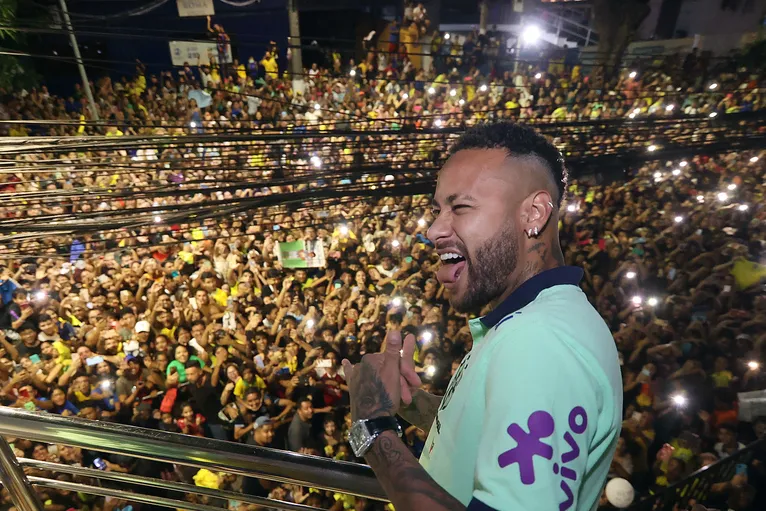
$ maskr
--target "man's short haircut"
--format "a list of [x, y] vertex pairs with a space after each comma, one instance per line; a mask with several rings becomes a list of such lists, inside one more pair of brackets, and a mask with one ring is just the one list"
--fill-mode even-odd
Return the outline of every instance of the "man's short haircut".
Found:
[[202, 370], [202, 366], [199, 361], [195, 360], [188, 360], [185, 364], [185, 369], [194, 368], [196, 368]]
[[215, 274], [209, 271], [205, 271], [207, 272], [202, 273], [201, 277], [203, 280], [213, 278], [215, 278]]
[[41, 323], [48, 321], [50, 321], [53, 319], [50, 315], [45, 313], [41, 313], [38, 317], [38, 324]]
[[568, 174], [563, 157], [558, 149], [554, 146], [541, 134], [529, 127], [509, 122], [501, 122], [490, 124], [480, 124], [467, 130], [450, 149], [450, 155], [454, 155], [457, 151], [472, 149], [503, 149], [507, 152], [509, 157], [516, 157], [520, 158], [529, 157], [535, 158], [547, 168], [556, 184], [558, 196], [553, 198], [559, 207], [565, 195], [568, 178]]

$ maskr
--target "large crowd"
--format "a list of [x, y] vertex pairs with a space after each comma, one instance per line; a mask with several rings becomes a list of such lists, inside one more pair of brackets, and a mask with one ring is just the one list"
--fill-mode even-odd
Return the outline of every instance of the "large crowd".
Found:
[[[416, 364], [427, 391], [441, 393], [472, 342], [466, 315], [450, 310], [446, 292], [434, 277], [440, 261], [425, 233], [432, 218], [427, 194], [281, 206], [198, 221], [150, 222], [130, 229], [7, 239], [0, 248], [0, 405], [125, 424], [357, 462], [348, 445], [348, 390], [339, 361], [379, 351], [388, 330], [407, 329], [417, 333]], [[642, 69], [625, 69], [604, 89], [595, 89], [581, 67], [540, 66], [504, 71], [484, 61], [483, 38], [472, 36], [457, 44], [436, 33], [428, 72], [410, 64], [406, 51], [371, 52], [362, 62], [305, 70], [306, 90], [294, 91], [290, 75], [281, 75], [273, 47], [261, 60], [224, 67], [187, 67], [151, 76], [140, 63], [133, 78], [99, 78], [94, 91], [101, 123], [93, 122], [82, 89], [66, 99], [40, 89], [11, 93], [4, 105], [10, 120], [57, 122], [7, 125], [12, 136], [47, 135], [65, 141], [73, 136], [178, 138], [178, 145], [126, 146], [81, 147], [18, 152], [16, 173], [3, 173], [1, 222], [70, 217], [82, 219], [95, 212], [137, 217], [139, 211], [305, 190], [322, 180], [320, 169], [379, 165], [410, 172], [390, 177], [396, 182], [437, 167], [449, 137], [417, 134], [419, 128], [450, 128], [503, 119], [538, 123], [543, 131], [561, 121], [669, 118], [754, 111], [762, 108], [763, 73], [722, 64], [699, 71], [703, 61], [666, 59]], [[584, 289], [615, 335], [624, 374], [625, 422], [610, 476], [628, 479], [640, 495], [653, 494], [766, 435], [766, 418], [740, 420], [738, 392], [766, 390], [766, 337], [764, 156], [756, 151], [738, 151], [651, 162], [629, 169], [627, 179], [606, 185], [575, 177], [559, 213], [565, 261], [585, 269]], [[376, 509], [379, 504], [341, 494], [12, 438], [17, 456], [170, 479], [333, 509]], [[678, 137], [682, 144], [714, 136], [671, 125], [663, 135], [646, 130], [632, 138], [625, 123], [613, 131], [581, 137], [576, 126], [560, 130], [558, 144], [567, 155], [601, 154]], [[766, 483], [766, 450], [760, 449], [750, 466], [711, 488], [708, 504], [740, 511], [766, 509], [765, 496], [754, 491]], [[263, 140], [214, 142], [236, 131], [256, 134], [341, 129], [376, 131], [412, 127], [411, 133], [377, 135], [362, 142], [344, 136], [298, 139], [279, 145]], [[59, 490], [44, 490], [45, 511], [135, 509], [141, 504]], [[316, 264], [290, 268], [279, 254], [278, 244], [296, 242], [322, 247]], [[186, 191], [224, 177], [242, 187], [234, 191]], [[424, 449], [424, 432], [405, 424], [405, 437], [416, 456]], [[413, 11], [411, 23], [420, 31], [430, 30], [426, 19]], [[112, 190], [145, 191], [144, 195], [109, 197]], [[239, 511], [259, 508], [230, 500], [228, 508]], [[353, 182], [385, 186], [389, 174], [375, 184], [366, 175]], [[316, 172], [301, 185], [285, 181]], [[13, 507], [4, 489], [0, 509]], [[174, 195], [156, 195], [169, 186], [180, 191]], [[348, 184], [336, 176], [321, 185]], [[209, 138], [184, 145], [189, 136]]]

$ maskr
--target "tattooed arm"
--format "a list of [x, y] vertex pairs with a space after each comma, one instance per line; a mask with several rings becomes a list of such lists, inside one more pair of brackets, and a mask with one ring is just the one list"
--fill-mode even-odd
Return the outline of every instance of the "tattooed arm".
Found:
[[412, 401], [409, 406], [399, 408], [398, 415], [411, 424], [428, 433], [433, 423], [442, 400], [442, 396], [437, 396], [424, 391], [420, 389], [416, 389], [412, 394]]
[[419, 463], [414, 456], [394, 432], [387, 431], [378, 437], [365, 458], [374, 471], [386, 494], [398, 511], [422, 510], [426, 509], [430, 511], [455, 510], [466, 510], [465, 506], [437, 484]]

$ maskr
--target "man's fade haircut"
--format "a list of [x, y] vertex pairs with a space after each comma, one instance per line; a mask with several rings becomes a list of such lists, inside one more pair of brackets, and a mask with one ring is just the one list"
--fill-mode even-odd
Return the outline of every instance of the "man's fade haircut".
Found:
[[529, 127], [509, 122], [479, 124], [467, 130], [450, 149], [450, 157], [461, 150], [476, 149], [503, 149], [508, 153], [508, 157], [516, 157], [521, 158], [530, 157], [536, 159], [545, 166], [550, 173], [557, 187], [558, 195], [554, 200], [559, 208], [564, 198], [568, 179], [568, 174], [563, 157], [558, 149], [553, 145], [540, 133]]

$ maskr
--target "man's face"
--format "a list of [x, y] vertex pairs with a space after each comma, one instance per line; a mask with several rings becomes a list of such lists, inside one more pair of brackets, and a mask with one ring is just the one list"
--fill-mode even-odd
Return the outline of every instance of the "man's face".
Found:
[[56, 324], [51, 320], [47, 320], [39, 323], [39, 327], [41, 331], [47, 335], [54, 335], [56, 332]]
[[186, 373], [187, 379], [191, 384], [196, 384], [199, 379], [201, 375], [201, 370], [197, 367], [190, 367], [186, 369]]
[[450, 302], [457, 311], [466, 312], [479, 308], [500, 297], [511, 284], [510, 279], [517, 266], [521, 231], [516, 226], [516, 218], [521, 200], [529, 193], [521, 179], [524, 175], [514, 168], [516, 160], [507, 160], [505, 151], [500, 149], [474, 149], [460, 151], [449, 159], [439, 174], [434, 200], [434, 221], [428, 231], [428, 238], [434, 242], [440, 255], [457, 254], [457, 258], [443, 259], [437, 277], [450, 292]]
[[262, 396], [257, 393], [251, 393], [246, 396], [246, 403], [247, 407], [253, 410], [257, 410], [261, 408], [262, 402]]
[[261, 445], [269, 445], [272, 443], [274, 435], [273, 426], [270, 424], [265, 424], [254, 431], [254, 436], [257, 443]]
[[313, 416], [313, 407], [309, 401], [302, 402], [298, 411], [299, 415], [302, 420], [306, 421], [310, 420]]
[[37, 336], [36, 332], [32, 329], [26, 329], [20, 332], [20, 336], [22, 341], [26, 346], [31, 347], [35, 346], [37, 343]]

